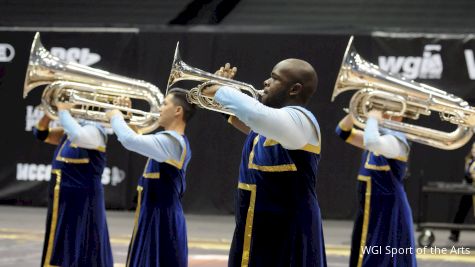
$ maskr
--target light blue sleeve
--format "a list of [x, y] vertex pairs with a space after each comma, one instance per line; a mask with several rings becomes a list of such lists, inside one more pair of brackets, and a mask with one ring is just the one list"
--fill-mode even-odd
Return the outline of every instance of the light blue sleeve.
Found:
[[294, 108], [286, 107], [277, 109], [266, 106], [255, 99], [235, 89], [224, 86], [220, 87], [215, 96], [215, 101], [219, 103], [234, 113], [237, 117], [254, 131], [261, 135], [279, 142], [282, 146], [288, 149], [299, 149], [308, 144], [319, 144], [318, 135], [313, 124], [304, 113]]
[[140, 154], [146, 157], [151, 158], [159, 162], [164, 162], [168, 160], [174, 160], [179, 161], [185, 146], [184, 138], [177, 133], [172, 131], [164, 131], [154, 134], [144, 135], [140, 135], [136, 133], [128, 126], [120, 115], [116, 115], [111, 120], [111, 125], [121, 144], [127, 149]]
[[66, 133], [70, 139], [77, 139], [80, 133], [81, 129], [81, 127], [77, 121], [70, 115], [69, 111], [65, 110], [61, 110], [60, 112], [59, 110], [59, 119], [62, 126]]
[[82, 126], [75, 120], [67, 110], [61, 110], [58, 115], [61, 124], [64, 130], [71, 142], [79, 147], [90, 149], [96, 149], [100, 147], [105, 147], [105, 137], [98, 128], [94, 125], [89, 124]]
[[380, 135], [379, 131], [378, 122], [376, 118], [369, 117], [366, 122], [366, 125], [364, 131], [364, 144], [365, 148], [374, 153], [382, 155], [388, 158], [408, 157], [409, 150], [405, 143], [400, 140], [395, 136], [390, 134]]

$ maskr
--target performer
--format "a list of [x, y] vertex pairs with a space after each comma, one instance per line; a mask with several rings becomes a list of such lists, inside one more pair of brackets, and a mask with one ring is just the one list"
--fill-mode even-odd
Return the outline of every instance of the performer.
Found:
[[72, 104], [58, 103], [59, 118], [62, 128], [55, 128], [49, 129], [50, 118], [45, 115], [33, 130], [34, 135], [39, 139], [51, 144], [57, 145], [52, 162], [52, 174], [50, 180], [48, 208], [44, 245], [42, 259], [42, 266], [92, 266], [113, 267], [113, 261], [107, 225], [103, 189], [101, 182], [101, 176], [106, 164], [105, 146], [106, 142], [106, 134], [102, 127], [94, 123], [87, 123], [81, 125], [73, 119], [68, 111]]
[[[237, 117], [230, 117], [231, 123], [248, 135], [243, 148], [236, 202], [236, 225], [229, 257], [228, 266], [326, 266], [326, 259], [322, 228], [321, 216], [316, 193], [316, 175], [320, 158], [320, 130], [315, 116], [304, 107], [317, 88], [317, 74], [311, 65], [305, 61], [297, 59], [287, 59], [278, 63], [272, 70], [271, 77], [264, 81], [264, 88], [261, 102], [230, 87], [213, 85], [205, 89], [204, 93], [210, 96], [215, 96], [215, 101], [232, 111]], [[230, 73], [227, 77], [234, 76], [234, 70], [227, 64], [220, 72]]]
[[185, 220], [181, 204], [181, 200], [186, 188], [185, 176], [186, 168], [191, 158], [191, 151], [189, 143], [184, 133], [187, 123], [195, 111], [195, 107], [187, 102], [185, 94], [179, 89], [175, 88], [170, 90], [159, 110], [160, 114], [159, 125], [165, 129], [155, 134], [145, 135], [139, 135], [126, 125], [120, 110], [113, 110], [106, 113], [110, 120], [113, 129], [122, 145], [126, 148], [149, 158], [147, 162], [142, 176], [138, 182], [138, 200], [135, 218], [135, 224], [127, 258], [127, 266], [171, 266], [178, 267], [187, 266], [187, 236]]
[[[462, 224], [465, 220], [465, 219], [471, 208], [475, 202], [475, 196], [469, 195], [463, 195], [460, 200], [458, 208], [453, 222], [457, 224]], [[475, 143], [473, 143], [470, 153], [465, 157], [465, 168], [464, 183], [475, 186], [474, 177], [475, 179]], [[450, 242], [457, 243], [459, 240], [460, 230], [452, 229], [449, 238]]]
[[[353, 230], [350, 260], [350, 266], [416, 266], [416, 254], [414, 238], [413, 223], [411, 211], [403, 185], [403, 181], [407, 166], [407, 161], [410, 148], [405, 136], [401, 133], [385, 129], [378, 129], [378, 123], [384, 115], [379, 111], [373, 110], [369, 112], [364, 132], [353, 128], [353, 120], [349, 114], [341, 120], [336, 129], [337, 134], [348, 143], [365, 150], [363, 153], [361, 165], [358, 176], [358, 192], [359, 206]], [[399, 249], [397, 254], [387, 254], [387, 249]], [[378, 252], [370, 250], [373, 245], [383, 249]], [[390, 119], [401, 121], [403, 117], [394, 117]]]

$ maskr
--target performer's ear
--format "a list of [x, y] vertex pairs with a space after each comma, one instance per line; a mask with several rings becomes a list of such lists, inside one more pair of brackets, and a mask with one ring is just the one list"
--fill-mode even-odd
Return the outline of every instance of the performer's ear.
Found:
[[303, 89], [303, 87], [301, 83], [296, 83], [292, 85], [289, 91], [289, 95], [291, 96], [295, 96], [300, 94]]
[[175, 114], [178, 116], [182, 115], [183, 117], [184, 115], [184, 110], [182, 106], [176, 106]]

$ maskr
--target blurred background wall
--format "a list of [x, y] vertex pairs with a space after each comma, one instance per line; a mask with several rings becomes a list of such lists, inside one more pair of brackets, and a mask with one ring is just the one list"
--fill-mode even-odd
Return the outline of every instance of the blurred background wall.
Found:
[[[319, 73], [319, 88], [309, 107], [316, 115], [322, 130], [322, 158], [319, 171], [317, 189], [323, 216], [327, 219], [352, 219], [356, 205], [356, 176], [360, 161], [360, 151], [343, 143], [334, 133], [335, 125], [344, 114], [342, 108], [347, 106], [351, 93], [344, 94], [333, 103], [329, 101], [349, 36], [355, 35], [355, 47], [362, 57], [384, 69], [433, 86], [461, 97], [475, 106], [475, 60], [474, 56], [475, 2], [466, 0], [443, 1], [321, 0], [206, 0], [116, 1], [0, 0], [0, 113], [5, 118], [0, 134], [0, 203], [20, 205], [45, 205], [50, 162], [54, 148], [36, 141], [30, 130], [43, 113], [38, 107], [42, 89], [35, 89], [26, 100], [22, 99], [23, 83], [34, 32], [41, 31], [43, 45], [62, 60], [71, 61], [123, 75], [151, 82], [165, 90], [175, 47], [178, 40], [183, 60], [192, 66], [212, 72], [228, 61], [239, 68], [236, 78], [260, 88], [277, 62], [288, 57], [302, 58], [310, 62]], [[233, 202], [244, 136], [231, 128], [219, 114], [200, 110], [187, 129], [193, 153], [187, 176], [187, 190], [183, 201], [187, 213], [219, 214], [233, 214]], [[460, 182], [463, 178], [464, 158], [471, 146], [472, 140], [461, 148], [450, 152], [413, 143], [406, 186], [415, 219], [421, 209], [421, 186], [430, 181]], [[108, 149], [108, 168], [103, 176], [108, 208], [129, 209], [134, 207], [135, 186], [145, 162], [144, 158], [125, 150], [111, 134]], [[427, 211], [431, 220], [448, 221], [458, 204], [459, 196], [431, 195]], [[421, 123], [438, 129], [453, 130], [455, 126], [440, 122], [435, 114]]]

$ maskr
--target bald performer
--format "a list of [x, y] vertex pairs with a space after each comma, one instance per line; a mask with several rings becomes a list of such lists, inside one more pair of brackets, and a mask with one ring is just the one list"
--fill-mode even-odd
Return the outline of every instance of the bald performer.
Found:
[[[320, 211], [316, 193], [316, 176], [320, 158], [321, 142], [319, 126], [315, 117], [305, 106], [317, 88], [317, 74], [311, 65], [305, 61], [297, 59], [287, 59], [278, 63], [273, 69], [268, 79], [264, 81], [263, 95], [260, 102], [232, 88], [224, 86], [210, 86], [203, 93], [215, 97], [215, 101], [232, 111], [237, 117], [230, 117], [229, 122], [248, 135], [243, 148], [236, 199], [236, 225], [229, 257], [229, 266], [326, 266], [326, 261]], [[223, 76], [233, 77], [236, 69], [230, 69], [228, 64], [221, 71]]]

